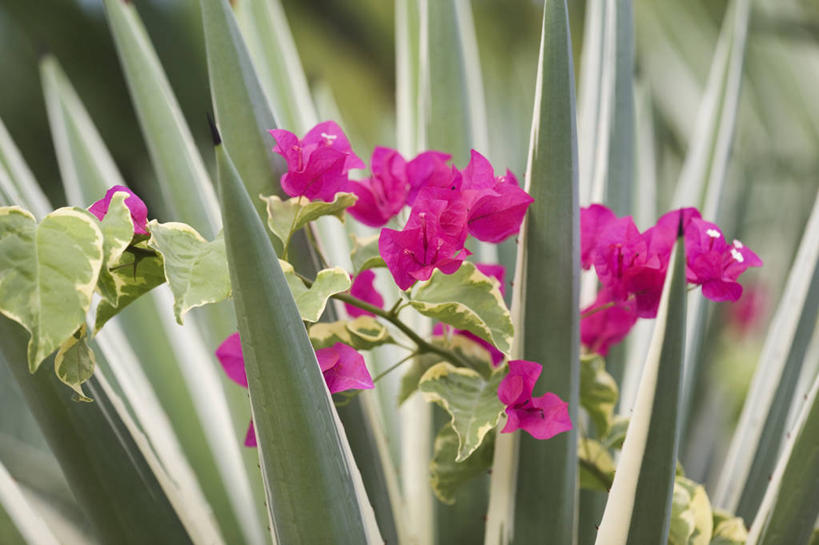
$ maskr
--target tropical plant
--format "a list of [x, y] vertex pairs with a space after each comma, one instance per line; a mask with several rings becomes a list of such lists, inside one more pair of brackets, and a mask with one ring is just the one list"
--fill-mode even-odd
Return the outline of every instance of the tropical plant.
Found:
[[730, 0], [673, 198], [657, 197], [651, 94], [634, 83], [635, 33], [631, 0], [589, 0], [585, 5], [578, 113], [567, 0], [545, 0], [525, 173], [496, 176], [489, 147], [510, 130], [487, 113], [471, 4], [465, 0], [395, 0], [397, 149], [377, 145], [365, 163], [339, 121], [320, 120], [279, 0], [200, 0], [213, 111], [210, 121], [215, 178], [201, 155], [134, 5], [125, 0], [104, 0], [105, 12], [155, 174], [157, 205], [150, 207], [129, 187], [55, 56], [44, 56], [40, 66], [46, 106], [68, 206], [54, 210], [2, 123], [0, 138], [0, 367], [14, 389], [0, 391], [4, 413], [13, 407], [24, 433], [0, 426], [0, 543], [154, 543], [373, 543], [748, 544], [813, 543], [819, 507], [819, 392], [815, 335], [819, 302], [819, 194], [814, 201], [715, 486], [695, 480], [703, 456], [690, 455], [717, 444], [712, 430], [703, 437], [703, 410], [728, 384], [704, 367], [720, 301], [755, 301], [738, 277], [763, 259], [713, 222], [732, 223], [725, 194], [737, 124], [751, 13], [751, 0]]

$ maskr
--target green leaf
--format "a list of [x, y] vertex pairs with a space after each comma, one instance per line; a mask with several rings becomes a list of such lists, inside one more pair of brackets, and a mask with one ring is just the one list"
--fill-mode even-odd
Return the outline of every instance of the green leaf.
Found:
[[679, 236], [671, 256], [657, 315], [652, 341], [644, 367], [636, 401], [618, 465], [598, 534], [596, 545], [635, 545], [649, 543], [663, 543], [668, 539], [678, 447], [685, 330], [686, 296], [685, 258], [683, 237]]
[[147, 245], [162, 254], [166, 279], [174, 296], [174, 312], [178, 323], [182, 325], [184, 314], [192, 308], [220, 301], [229, 297], [231, 293], [228, 269], [225, 253], [225, 244], [221, 233], [212, 241], [207, 241], [197, 231], [187, 224], [172, 222], [161, 224], [154, 220], [148, 225], [151, 237]]
[[85, 323], [79, 330], [61, 345], [55, 357], [54, 364], [57, 377], [65, 384], [72, 388], [75, 392], [75, 400], [89, 402], [94, 401], [85, 395], [82, 388], [83, 383], [87, 382], [93, 375], [96, 365], [96, 360], [93, 350], [88, 346]]
[[98, 220], [86, 210], [75, 208], [61, 208], [46, 216], [38, 226], [32, 215], [18, 207], [0, 208], [0, 312], [23, 326], [31, 335], [28, 347], [28, 364], [31, 371], [36, 371], [43, 359], [52, 353], [84, 323], [103, 260], [103, 239]]
[[95, 319], [95, 331], [99, 331], [105, 324], [109, 320], [137, 299], [148, 292], [166, 281], [163, 257], [147, 247], [146, 240], [132, 246], [107, 268], [113, 283], [113, 287], [116, 293], [116, 304], [112, 304], [106, 300], [102, 300], [97, 307]]
[[130, 244], [134, 236], [132, 220], [129, 209], [125, 203], [125, 199], [129, 196], [126, 192], [116, 192], [111, 199], [108, 211], [101, 222], [101, 228], [103, 236], [103, 265], [100, 271], [97, 288], [104, 299], [112, 306], [117, 307], [121, 291], [114, 276], [116, 270], [112, 272], [111, 269], [119, 263], [123, 254]]
[[440, 431], [436, 437], [433, 446], [433, 455], [430, 465], [430, 483], [434, 494], [443, 503], [450, 505], [455, 504], [456, 494], [461, 486], [475, 478], [486, 473], [491, 468], [494, 446], [494, 434], [489, 434], [477, 449], [465, 460], [460, 462], [456, 461], [458, 455], [460, 438], [451, 423], [447, 423]]
[[608, 492], [615, 474], [615, 465], [613, 459], [604, 445], [594, 439], [578, 438], [579, 475], [581, 488]]
[[0, 541], [5, 545], [59, 545], [59, 541], [55, 537], [49, 528], [23, 494], [23, 489], [0, 461]]
[[94, 377], [84, 385], [95, 403], [75, 403], [71, 394], [53, 373], [42, 370], [30, 375], [23, 364], [26, 358], [25, 332], [10, 321], [0, 318], [0, 358], [12, 373], [58, 461], [75, 497], [94, 526], [100, 542], [133, 545], [165, 542], [183, 545], [194, 542], [168, 499], [173, 490], [162, 485], [154, 471], [158, 466], [156, 459], [145, 459], [151, 451], [144, 437], [124, 423], [120, 410], [124, 410], [121, 400], [112, 398], [99, 377]]
[[442, 363], [440, 355], [429, 353], [414, 357], [401, 379], [397, 401], [399, 405], [403, 404], [411, 395], [417, 391], [421, 378], [430, 368], [439, 363]]
[[269, 516], [277, 543], [332, 543], [357, 545], [378, 542], [378, 530], [344, 434], [340, 427], [299, 311], [261, 219], [253, 213], [253, 204], [224, 146], [216, 145], [216, 155], [228, 260], [235, 305], [244, 352], [247, 375]]
[[610, 428], [604, 442], [607, 449], [621, 449], [624, 441], [630, 420], [630, 418], [621, 416], [616, 416], [613, 420]]
[[[517, 339], [513, 357], [542, 363], [544, 369], [534, 390], [553, 392], [567, 402], [572, 422], [578, 422], [579, 390], [579, 290], [580, 259], [577, 145], [574, 75], [567, 0], [547, 0], [544, 5], [528, 162], [525, 177], [527, 191], [534, 199], [521, 230], [512, 307], [516, 309], [514, 322]], [[486, 533], [486, 543], [531, 544], [547, 538], [554, 543], [571, 543], [575, 541], [577, 513], [577, 427], [547, 441], [539, 441], [525, 434], [498, 437], [490, 488], [490, 504]]]
[[608, 433], [612, 422], [614, 407], [618, 398], [618, 389], [616, 381], [606, 372], [605, 361], [599, 356], [594, 355], [581, 358], [580, 379], [580, 403], [586, 410], [594, 423], [597, 436], [605, 437]]
[[381, 345], [394, 342], [385, 326], [370, 316], [360, 316], [352, 320], [345, 320], [333, 322], [321, 322], [311, 325], [308, 332], [311, 342], [315, 349], [325, 348], [340, 342], [348, 345], [358, 350], [368, 350]]
[[668, 545], [707, 545], [711, 542], [713, 527], [713, 519], [711, 505], [703, 486], [684, 477], [678, 476], [675, 481], [673, 494]]
[[13, 201], [9, 204], [15, 204], [32, 211], [37, 218], [42, 218], [50, 212], [53, 208], [48, 201], [23, 158], [19, 150], [12, 140], [2, 120], [0, 120], [0, 167], [0, 171], [5, 170], [8, 175], [9, 181], [14, 186], [15, 192], [19, 194], [19, 200]]
[[784, 289], [763, 345], [753, 379], [726, 457], [715, 494], [716, 503], [728, 509], [735, 509], [737, 515], [749, 521], [753, 518], [768, 486], [768, 478], [776, 464], [786, 429], [786, 420], [805, 360], [805, 356], [814, 331], [819, 309], [819, 192], [817, 192], [810, 218], [807, 223]]
[[343, 223], [346, 209], [355, 204], [357, 197], [351, 193], [337, 193], [332, 202], [316, 201], [311, 201], [305, 197], [294, 197], [284, 201], [276, 195], [261, 198], [267, 203], [268, 225], [270, 229], [287, 248], [293, 233], [320, 217], [331, 215], [336, 217]]
[[456, 462], [461, 462], [470, 457], [481, 444], [487, 434], [495, 428], [504, 409], [497, 395], [497, 389], [506, 372], [505, 367], [495, 372], [487, 379], [472, 369], [456, 367], [446, 362], [441, 362], [428, 369], [421, 378], [418, 386], [427, 401], [437, 403], [451, 415], [451, 423], [459, 439]]
[[260, 83], [270, 104], [278, 126], [304, 134], [319, 121], [313, 104], [310, 91], [284, 11], [279, 0], [240, 0], [233, 2], [234, 10], [246, 44], [251, 56]]
[[348, 290], [352, 284], [348, 273], [339, 267], [319, 271], [315, 280], [308, 289], [303, 280], [296, 274], [292, 265], [286, 261], [279, 259], [279, 263], [295, 300], [302, 319], [309, 322], [317, 322], [324, 311], [327, 301], [332, 295]]
[[353, 247], [351, 253], [351, 260], [356, 275], [365, 270], [374, 268], [387, 267], [379, 252], [378, 243], [379, 235], [374, 235], [367, 237], [357, 237], [354, 233], [351, 237], [353, 242]]
[[121, 0], [104, 0], [106, 13], [129, 90], [157, 177], [157, 184], [163, 198], [161, 204], [168, 207], [164, 215], [187, 223], [207, 237], [213, 237], [218, 230], [220, 222], [214, 188], [171, 87], [133, 3]]
[[713, 510], [713, 532], [712, 539], [709, 545], [745, 545], [748, 536], [748, 532], [742, 519], [720, 510]]
[[410, 304], [422, 314], [436, 319], [456, 328], [469, 331], [491, 343], [507, 356], [510, 352], [514, 331], [510, 315], [496, 282], [484, 275], [470, 262], [466, 262], [453, 274], [447, 275], [438, 270], [434, 271], [430, 279], [417, 285], [410, 298]]

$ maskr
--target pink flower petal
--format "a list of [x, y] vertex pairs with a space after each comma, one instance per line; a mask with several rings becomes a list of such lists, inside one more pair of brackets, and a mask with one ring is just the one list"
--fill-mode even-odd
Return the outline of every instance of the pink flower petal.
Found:
[[246, 435], [244, 442], [244, 446], [253, 448], [258, 446], [256, 436], [254, 425], [251, 419]]
[[457, 171], [446, 163], [451, 159], [450, 155], [436, 151], [427, 151], [421, 153], [412, 160], [407, 163], [406, 173], [410, 189], [407, 199], [408, 204], [413, 205], [419, 191], [425, 187], [432, 187], [460, 189], [460, 176], [456, 177]]
[[249, 387], [248, 386], [239, 333], [237, 332], [227, 337], [220, 345], [217, 349], [215, 353], [227, 376], [236, 383], [245, 388]]
[[611, 347], [623, 340], [637, 320], [637, 314], [632, 304], [615, 303], [604, 288], [598, 294], [596, 301], [588, 307], [582, 310], [582, 314], [587, 314], [581, 320], [581, 342], [592, 352], [605, 356]]
[[140, 234], [147, 235], [147, 218], [148, 212], [145, 204], [135, 193], [125, 186], [115, 185], [108, 190], [103, 198], [97, 201], [90, 206], [88, 210], [101, 221], [107, 213], [111, 200], [116, 192], [124, 192], [130, 194], [125, 200], [126, 205], [129, 209], [134, 228], [134, 234]]
[[[350, 291], [351, 295], [360, 300], [371, 304], [380, 308], [383, 308], [384, 301], [382, 295], [374, 288], [375, 273], [371, 270], [364, 270], [354, 277]], [[346, 303], [345, 305], [346, 311], [352, 317], [356, 317], [366, 315], [372, 316], [372, 313]]]
[[513, 183], [498, 183], [494, 188], [495, 195], [490, 194], [478, 199], [476, 203], [470, 208], [468, 223], [470, 233], [479, 240], [492, 243], [498, 243], [513, 235], [518, 233], [528, 208], [534, 200], [530, 195]]
[[609, 223], [615, 220], [616, 216], [611, 210], [604, 206], [599, 204], [594, 204], [585, 208], [581, 208], [580, 215], [581, 247], [581, 264], [584, 269], [589, 269], [593, 263], [593, 254], [597, 247], [597, 242], [600, 235]]
[[316, 355], [330, 393], [334, 393], [354, 389], [371, 389], [375, 387], [367, 369], [362, 355], [348, 345], [341, 343], [337, 343], [333, 346], [317, 350]]
[[380, 227], [384, 225], [402, 209], [406, 203], [409, 190], [409, 184], [407, 180], [407, 168], [405, 160], [396, 150], [376, 146], [371, 161], [372, 176], [368, 179], [349, 182], [348, 191], [354, 192], [359, 198], [355, 205], [348, 210], [352, 216], [363, 223], [372, 227]]
[[513, 360], [509, 362], [509, 371], [500, 384], [498, 390], [498, 396], [501, 402], [507, 405], [514, 405], [523, 403], [531, 397], [533, 389], [542, 371], [542, 366], [538, 363], [525, 360]]

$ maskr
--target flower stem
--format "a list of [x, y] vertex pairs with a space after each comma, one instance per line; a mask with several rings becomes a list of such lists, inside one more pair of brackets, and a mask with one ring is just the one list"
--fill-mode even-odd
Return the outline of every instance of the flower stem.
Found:
[[385, 376], [397, 368], [402, 364], [411, 359], [419, 355], [417, 352], [413, 352], [408, 355], [377, 375], [373, 380], [373, 383], [376, 383]]

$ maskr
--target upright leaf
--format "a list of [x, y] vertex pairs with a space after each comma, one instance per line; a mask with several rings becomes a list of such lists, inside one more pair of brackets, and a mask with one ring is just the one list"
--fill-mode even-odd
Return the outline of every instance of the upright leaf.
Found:
[[685, 331], [686, 289], [684, 242], [680, 235], [671, 257], [656, 320], [654, 334], [638, 391], [637, 398], [619, 462], [598, 534], [596, 545], [634, 545], [650, 543], [666, 543], [669, 533], [677, 458]]
[[103, 260], [103, 243], [98, 220], [87, 211], [75, 208], [61, 208], [48, 215], [37, 225], [32, 215], [18, 207], [0, 208], [0, 309], [0, 313], [22, 325], [31, 335], [28, 345], [28, 366], [32, 372], [36, 371], [43, 359], [50, 355], [84, 323]]
[[7, 545], [60, 545], [52, 532], [28, 502], [18, 484], [2, 463], [0, 461], [0, 540]]
[[269, 515], [277, 543], [322, 542], [359, 544], [376, 542], [378, 531], [367, 505], [361, 504], [362, 485], [337, 419], [314, 353], [294, 300], [261, 220], [253, 211], [253, 205], [223, 145], [216, 146], [220, 191], [230, 274], [243, 349]]
[[19, 202], [11, 201], [10, 205], [16, 204], [31, 210], [38, 219], [45, 216], [53, 209], [44, 194], [24, 160], [19, 150], [12, 140], [2, 120], [0, 120], [0, 166], [0, 170], [5, 170], [10, 181], [20, 198]]
[[213, 186], [167, 78], [133, 3], [125, 0], [105, 0], [106, 13], [131, 96], [157, 176], [167, 215], [189, 224], [210, 239], [219, 231], [220, 220]]
[[[537, 394], [547, 389], [569, 403], [571, 422], [577, 422], [579, 394], [579, 219], [574, 80], [567, 5], [565, 0], [549, 0], [545, 3], [526, 184], [527, 191], [535, 198], [522, 228], [513, 300], [516, 336], [513, 357], [539, 362], [543, 365], [543, 371], [535, 388]], [[576, 429], [546, 441], [538, 441], [524, 434], [501, 435], [496, 442], [486, 539], [487, 543], [534, 543], [547, 537], [556, 543], [573, 543], [576, 523], [577, 436]]]
[[805, 229], [784, 290], [759, 357], [759, 362], [723, 467], [715, 494], [716, 504], [749, 520], [753, 518], [768, 485], [767, 478], [773, 470], [785, 432], [787, 415], [809, 342], [814, 330], [819, 310], [819, 192]]

